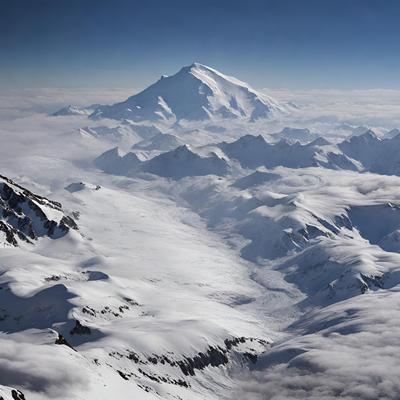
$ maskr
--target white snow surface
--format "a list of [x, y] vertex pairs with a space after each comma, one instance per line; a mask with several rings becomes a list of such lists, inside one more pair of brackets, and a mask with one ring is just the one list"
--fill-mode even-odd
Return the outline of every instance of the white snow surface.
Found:
[[[6, 100], [0, 101], [0, 131], [4, 145], [0, 149], [1, 182], [12, 188], [1, 191], [1, 223], [24, 233], [31, 223], [38, 236], [27, 242], [15, 232], [16, 244], [8, 245], [5, 230], [0, 230], [0, 394], [5, 400], [90, 399], [130, 398], [199, 400], [210, 399], [278, 400], [285, 399], [397, 399], [400, 391], [398, 361], [400, 325], [399, 293], [400, 277], [400, 142], [394, 119], [381, 124], [378, 119], [360, 120], [360, 109], [373, 109], [366, 95], [352, 118], [332, 104], [332, 118], [310, 115], [309, 97], [287, 96], [275, 91], [283, 104], [290, 103], [291, 114], [281, 113], [279, 106], [241, 82], [196, 63], [120, 104], [99, 108], [94, 121], [85, 115], [51, 116], [51, 108], [32, 114], [23, 95], [19, 112], [11, 114]], [[49, 220], [59, 225], [65, 216], [73, 219], [79, 228], [65, 230], [61, 236], [48, 234]], [[268, 118], [252, 118], [260, 103]], [[381, 104], [376, 92], [372, 103]]]
[[266, 95], [253, 89], [245, 83], [221, 73], [212, 68], [198, 63], [195, 63], [182, 69], [171, 77], [163, 76], [155, 83], [143, 91], [130, 97], [126, 101], [108, 106], [99, 106], [90, 117], [95, 118], [128, 119], [139, 121], [144, 120], [199, 120], [219, 118], [238, 118], [252, 121], [285, 112], [285, 107]]

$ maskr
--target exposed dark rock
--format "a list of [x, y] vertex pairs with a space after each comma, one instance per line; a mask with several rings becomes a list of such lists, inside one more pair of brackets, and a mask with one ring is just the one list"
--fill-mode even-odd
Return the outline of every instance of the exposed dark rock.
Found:
[[[169, 352], [168, 356], [164, 354], [141, 355], [129, 349], [125, 355], [117, 351], [110, 352], [109, 355], [117, 360], [127, 359], [139, 365], [137, 371], [144, 378], [160, 384], [165, 383], [179, 386], [187, 388], [190, 387], [190, 381], [182, 378], [181, 374], [189, 378], [196, 375], [196, 371], [211, 367], [218, 367], [222, 365], [226, 365], [234, 359], [243, 364], [256, 363], [259, 355], [269, 343], [263, 339], [244, 337], [231, 337], [224, 340], [224, 345], [220, 346], [210, 346], [203, 351], [192, 357], [174, 358], [174, 353]], [[168, 373], [162, 374], [157, 374], [152, 371], [152, 366], [159, 364], [174, 367], [179, 376], [173, 377]], [[135, 373], [128, 370], [116, 370], [123, 380], [128, 380], [133, 376], [137, 378], [140, 377]], [[147, 391], [148, 386], [137, 383], [138, 386]], [[243, 344], [244, 346], [243, 351], [238, 347]], [[256, 346], [249, 346], [250, 342]]]
[[[228, 354], [234, 350], [234, 348], [244, 343], [253, 342], [263, 346], [267, 346], [268, 342], [262, 339], [241, 337], [226, 338], [224, 342], [225, 347], [215, 346], [208, 347], [204, 352], [200, 352], [193, 357], [186, 357], [182, 359], [174, 360], [164, 355], [153, 355], [142, 358], [136, 353], [132, 351], [128, 351], [128, 355], [123, 355], [117, 352], [110, 353], [111, 356], [120, 359], [125, 357], [137, 364], [152, 364], [156, 365], [159, 363], [163, 365], [167, 364], [174, 367], [178, 367], [185, 376], [194, 376], [197, 369], [198, 370], [202, 370], [208, 367], [216, 367], [227, 364], [229, 361]], [[255, 363], [258, 357], [256, 350], [251, 348], [244, 352], [236, 352], [246, 360]], [[163, 381], [162, 377], [157, 377], [162, 381]]]
[[[16, 236], [18, 232], [17, 230], [6, 224], [2, 221], [0, 221], [0, 230], [4, 232], [6, 236], [6, 240], [8, 243], [13, 245], [16, 246], [18, 245], [16, 238]], [[27, 240], [24, 235], [23, 237], [23, 241], [24, 240], [28, 241]]]
[[63, 336], [64, 335], [59, 334], [57, 340], [56, 338], [55, 344], [60, 345], [65, 345], [76, 351], [68, 342]]
[[[147, 392], [154, 392], [157, 394], [159, 393], [157, 392], [152, 388], [148, 386], [139, 384], [137, 384], [138, 387]], [[177, 397], [180, 399], [182, 398]]]
[[254, 354], [248, 352], [244, 353], [244, 355], [247, 359], [248, 358], [254, 365], [257, 362], [258, 358], [257, 354]]
[[68, 229], [70, 228], [76, 230], [78, 230], [78, 227], [74, 220], [69, 216], [66, 215], [61, 218], [60, 225], [61, 229], [63, 229], [66, 231], [70, 230]]
[[80, 321], [76, 320], [75, 322], [75, 326], [70, 332], [71, 335], [77, 334], [78, 335], [90, 335], [91, 333], [91, 332], [90, 328], [85, 326], [80, 323]]
[[121, 306], [119, 308], [120, 313], [124, 313], [125, 310], [129, 310], [129, 307], [125, 305]]
[[25, 396], [24, 395], [21, 391], [13, 389], [11, 392], [12, 398], [15, 400], [26, 400]]
[[140, 368], [138, 370], [139, 374], [140, 373], [145, 377], [155, 382], [160, 383], [165, 383], [172, 384], [187, 388], [190, 387], [189, 383], [184, 380], [180, 379], [174, 379], [167, 376], [152, 375], [152, 374], [146, 372]]
[[46, 282], [59, 281], [61, 278], [61, 276], [57, 275], [51, 275], [53, 276], [47, 277], [45, 279]]
[[129, 352], [128, 357], [128, 359], [134, 361], [136, 363], [138, 363], [140, 360], [139, 356], [134, 352]]
[[[45, 198], [35, 194], [17, 184], [8, 178], [0, 175], [0, 231], [4, 232], [6, 242], [14, 246], [18, 246], [18, 239], [29, 243], [41, 236], [47, 236], [55, 238], [61, 237], [71, 229], [77, 230], [78, 228], [74, 220], [70, 217], [63, 214], [62, 208], [60, 203]], [[47, 207], [60, 212], [61, 219], [57, 222], [49, 219], [44, 211]]]
[[232, 348], [232, 347], [236, 346], [240, 343], [244, 343], [246, 342], [246, 338], [244, 337], [240, 337], [236, 338], [233, 338], [227, 339], [226, 338], [224, 342], [227, 349], [227, 350], [231, 350]]
[[125, 380], [129, 380], [129, 377], [132, 375], [128, 374], [127, 374], [119, 370], [117, 370], [118, 374]]
[[82, 312], [90, 315], [94, 317], [96, 316], [97, 312], [92, 308], [88, 306], [85, 306], [82, 310]]
[[188, 375], [195, 376], [195, 370], [201, 370], [209, 366], [218, 367], [218, 366], [227, 364], [229, 360], [226, 354], [227, 350], [215, 347], [209, 347], [206, 353], [199, 352], [198, 355], [191, 358], [186, 358], [177, 362], [177, 363], [184, 375]]
[[360, 277], [364, 284], [363, 286], [362, 284], [362, 293], [364, 293], [369, 289], [381, 289], [384, 287], [383, 276], [380, 275], [376, 276], [371, 275], [369, 276], [365, 274], [360, 274]]
[[130, 298], [126, 297], [125, 297], [122, 299], [131, 305], [134, 306], [140, 306], [140, 304], [134, 300]]
[[[102, 309], [100, 311], [88, 306], [83, 307], [82, 310], [83, 313], [88, 314], [94, 317], [99, 314], [106, 315], [106, 314], [111, 315], [115, 317], [122, 318], [122, 314], [130, 309], [129, 306], [123, 304], [123, 305], [119, 306], [114, 310], [113, 309], [108, 306], [106, 306]], [[120, 311], [119, 312], [115, 311], [116, 310]]]

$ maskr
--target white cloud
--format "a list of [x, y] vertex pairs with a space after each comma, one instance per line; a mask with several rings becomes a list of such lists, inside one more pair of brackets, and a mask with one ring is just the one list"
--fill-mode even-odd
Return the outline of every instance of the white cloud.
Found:
[[137, 89], [68, 89], [45, 88], [41, 89], [8, 89], [2, 90], [0, 97], [0, 120], [9, 120], [21, 117], [25, 117], [37, 113], [42, 113], [46, 114], [54, 112], [63, 107], [70, 104], [81, 106], [86, 106], [97, 103], [107, 104], [121, 101], [137, 92]]
[[400, 126], [400, 90], [377, 89], [361, 90], [339, 90], [335, 89], [325, 90], [316, 89], [312, 90], [293, 91], [285, 89], [263, 89], [263, 91], [283, 102], [292, 102], [298, 105], [301, 109], [295, 112], [294, 120], [297, 119], [305, 124], [316, 123], [320, 123], [345, 122], [356, 125], [367, 125], [375, 127], [382, 127], [390, 129]]
[[242, 385], [236, 397], [245, 400], [287, 400], [292, 399], [325, 400], [338, 398], [368, 400], [397, 398], [400, 391], [400, 383], [398, 373], [398, 338], [400, 334], [399, 318], [398, 291], [387, 291], [358, 297], [342, 302], [305, 316], [295, 330], [297, 336], [278, 345], [261, 359], [256, 371], [241, 378]]
[[65, 398], [67, 392], [69, 397], [76, 390], [83, 390], [88, 383], [89, 377], [85, 370], [86, 360], [67, 347], [54, 344], [56, 336], [54, 332], [48, 332], [32, 330], [14, 334], [0, 334], [0, 373], [2, 385], [21, 388], [36, 392], [43, 392], [51, 398]]

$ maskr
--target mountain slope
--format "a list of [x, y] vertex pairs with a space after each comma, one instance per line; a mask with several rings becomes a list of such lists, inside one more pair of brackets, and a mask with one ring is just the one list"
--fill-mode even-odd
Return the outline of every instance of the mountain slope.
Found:
[[284, 140], [274, 144], [269, 143], [260, 135], [258, 136], [246, 135], [233, 142], [223, 142], [218, 145], [224, 152], [229, 157], [237, 160], [244, 168], [253, 168], [261, 166], [272, 168], [279, 166], [283, 166], [291, 168], [302, 168], [316, 166], [321, 166], [332, 169], [342, 169], [357, 170], [358, 166], [347, 156], [340, 151], [336, 146], [327, 144], [323, 139], [319, 138], [313, 142], [303, 145], [298, 142], [290, 143]]
[[149, 151], [155, 150], [162, 151], [167, 151], [172, 150], [182, 145], [181, 141], [175, 135], [160, 133], [148, 139], [143, 140], [133, 145], [132, 149], [142, 150]]
[[60, 237], [66, 234], [70, 228], [78, 229], [73, 219], [63, 213], [60, 203], [55, 202], [34, 194], [6, 177], [0, 175], [0, 209], [1, 213], [0, 222], [0, 231], [1, 235], [0, 243], [17, 246], [19, 239], [29, 243], [41, 236], [48, 236], [54, 238]]
[[148, 161], [144, 166], [144, 170], [160, 176], [178, 179], [188, 176], [217, 175], [224, 175], [228, 170], [229, 166], [226, 160], [213, 153], [207, 156], [203, 156], [196, 153], [188, 145], [183, 145], [172, 151], [160, 155]]
[[95, 118], [102, 118], [140, 120], [203, 120], [215, 118], [240, 118], [254, 121], [259, 118], [269, 117], [278, 112], [283, 112], [284, 108], [275, 101], [262, 93], [256, 91], [246, 84], [234, 78], [225, 75], [209, 67], [196, 63], [189, 66], [184, 67], [175, 75], [168, 77], [163, 76], [155, 83], [146, 89], [123, 102], [108, 106], [99, 106], [90, 117]]
[[359, 136], [354, 136], [349, 139], [344, 141], [338, 145], [342, 152], [352, 158], [361, 162], [365, 170], [381, 174], [390, 175], [400, 175], [400, 135], [398, 135], [388, 138], [381, 139], [376, 136], [373, 131], [370, 130]]
[[119, 151], [118, 146], [103, 153], [94, 160], [94, 165], [105, 172], [118, 175], [119, 174], [127, 174], [131, 171], [139, 166], [141, 162], [138, 157], [134, 153], [130, 152], [122, 156]]

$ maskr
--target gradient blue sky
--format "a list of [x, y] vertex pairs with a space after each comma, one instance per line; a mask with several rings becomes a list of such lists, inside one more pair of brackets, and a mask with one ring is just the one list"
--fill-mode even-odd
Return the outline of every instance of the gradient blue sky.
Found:
[[312, 88], [400, 88], [400, 1], [384, 0], [253, 0], [242, 1], [210, 0], [161, 1], [140, 0], [0, 0], [0, 87], [123, 87], [142, 88], [164, 74], [173, 74], [182, 66], [198, 61], [249, 82], [255, 87]]

